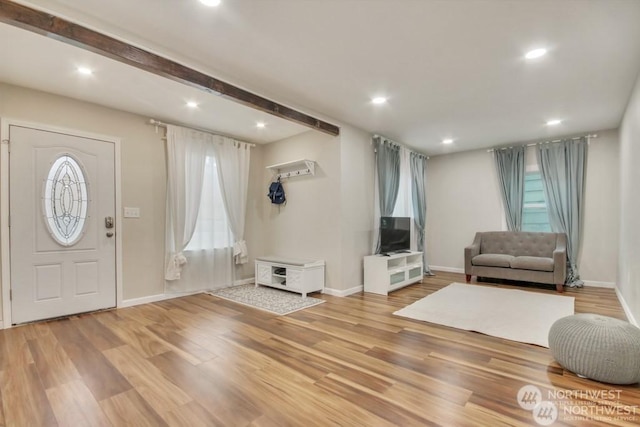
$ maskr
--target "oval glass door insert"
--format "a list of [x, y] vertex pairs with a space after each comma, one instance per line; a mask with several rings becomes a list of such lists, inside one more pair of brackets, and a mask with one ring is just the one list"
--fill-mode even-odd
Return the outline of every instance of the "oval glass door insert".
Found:
[[78, 162], [68, 154], [63, 154], [54, 161], [48, 173], [44, 188], [43, 201], [44, 205], [45, 221], [51, 235], [55, 241], [64, 246], [70, 246], [76, 243], [83, 234], [88, 210], [88, 188], [84, 173]]

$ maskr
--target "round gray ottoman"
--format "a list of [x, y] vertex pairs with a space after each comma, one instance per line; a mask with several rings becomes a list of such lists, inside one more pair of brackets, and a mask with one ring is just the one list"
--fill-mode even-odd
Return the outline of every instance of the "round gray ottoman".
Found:
[[597, 381], [614, 384], [632, 384], [640, 382], [640, 329], [625, 321], [595, 314], [577, 314], [559, 319], [552, 326], [549, 333], [549, 347], [556, 361], [566, 369], [580, 375]]

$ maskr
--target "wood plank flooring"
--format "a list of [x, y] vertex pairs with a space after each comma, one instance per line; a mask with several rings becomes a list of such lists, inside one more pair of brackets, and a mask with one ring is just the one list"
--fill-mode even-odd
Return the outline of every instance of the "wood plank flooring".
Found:
[[[464, 275], [438, 272], [436, 276], [386, 296], [359, 294], [345, 298], [317, 295], [328, 302], [287, 316], [277, 316], [203, 294], [134, 307], [72, 317], [68, 319], [37, 323], [0, 331], [0, 425], [13, 426], [315, 426], [343, 425], [348, 426], [430, 425], [451, 426], [536, 426], [532, 413], [519, 407], [516, 396], [521, 387], [530, 384], [539, 388], [545, 397], [555, 390], [564, 391], [564, 400], [555, 395], [559, 416], [554, 425], [640, 425], [640, 386], [613, 386], [582, 379], [562, 369], [552, 358], [548, 349], [393, 316], [393, 312], [455, 281], [464, 282]], [[566, 294], [576, 298], [576, 311], [625, 318], [613, 289], [585, 288], [567, 290]], [[533, 292], [556, 293], [553, 289], [527, 288]]]

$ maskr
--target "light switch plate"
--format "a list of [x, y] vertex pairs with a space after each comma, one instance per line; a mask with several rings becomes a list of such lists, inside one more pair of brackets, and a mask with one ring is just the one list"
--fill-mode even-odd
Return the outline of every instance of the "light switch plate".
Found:
[[139, 218], [140, 216], [140, 208], [134, 207], [124, 207], [124, 217], [127, 218]]

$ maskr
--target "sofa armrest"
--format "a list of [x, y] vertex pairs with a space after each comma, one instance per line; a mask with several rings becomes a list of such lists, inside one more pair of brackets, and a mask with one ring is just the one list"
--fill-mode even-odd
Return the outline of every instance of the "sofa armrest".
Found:
[[553, 251], [554, 269], [554, 284], [564, 284], [566, 280], [567, 268], [567, 236], [563, 233], [559, 233], [557, 238], [555, 251]]
[[465, 247], [464, 251], [465, 265], [465, 274], [470, 275], [472, 266], [471, 262], [472, 258], [480, 254], [481, 233], [477, 232], [475, 236], [474, 241], [470, 246]]

